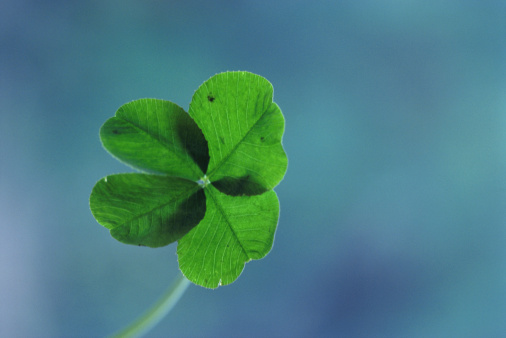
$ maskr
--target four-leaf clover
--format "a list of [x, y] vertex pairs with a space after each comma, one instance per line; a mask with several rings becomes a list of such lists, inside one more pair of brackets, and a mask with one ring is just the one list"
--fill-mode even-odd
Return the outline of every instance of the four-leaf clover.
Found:
[[97, 221], [110, 230], [112, 237], [124, 243], [158, 248], [178, 240], [177, 252], [180, 268], [185, 277], [196, 284], [210, 288], [231, 283], [237, 279], [248, 261], [264, 257], [271, 250], [279, 215], [279, 204], [276, 193], [272, 190], [283, 178], [287, 168], [287, 158], [281, 143], [284, 130], [284, 119], [280, 109], [273, 101], [273, 86], [263, 77], [247, 72], [225, 72], [212, 77], [201, 85], [193, 96], [188, 113], [172, 102], [154, 99], [140, 99], [121, 106], [113, 117], [106, 121], [99, 132], [104, 148], [121, 161], [143, 172], [110, 175], [97, 182], [90, 196], [90, 208]]

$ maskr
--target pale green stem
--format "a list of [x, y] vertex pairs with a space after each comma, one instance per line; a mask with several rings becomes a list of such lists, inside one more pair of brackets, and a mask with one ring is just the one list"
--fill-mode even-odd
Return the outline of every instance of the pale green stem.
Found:
[[140, 337], [145, 334], [162, 320], [175, 305], [184, 293], [191, 282], [181, 274], [160, 299], [154, 304], [152, 308], [145, 313], [130, 325], [121, 331], [113, 335], [112, 337]]

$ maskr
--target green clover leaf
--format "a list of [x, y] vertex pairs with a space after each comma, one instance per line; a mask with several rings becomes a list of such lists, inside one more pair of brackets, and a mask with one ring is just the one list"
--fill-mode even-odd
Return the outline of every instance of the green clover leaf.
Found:
[[283, 178], [287, 168], [287, 158], [281, 143], [284, 130], [284, 119], [280, 109], [273, 101], [273, 86], [263, 77], [247, 72], [225, 72], [212, 77], [201, 85], [193, 96], [188, 113], [172, 102], [153, 99], [141, 99], [123, 105], [101, 128], [100, 137], [104, 148], [121, 161], [146, 173], [137, 173], [110, 175], [97, 182], [90, 195], [90, 209], [98, 222], [110, 230], [112, 237], [123, 243], [153, 247], [161, 247], [178, 240], [177, 252], [180, 268], [185, 277], [196, 284], [210, 288], [231, 283], [237, 279], [248, 261], [264, 257], [271, 249], [279, 216], [279, 202], [273, 189]]

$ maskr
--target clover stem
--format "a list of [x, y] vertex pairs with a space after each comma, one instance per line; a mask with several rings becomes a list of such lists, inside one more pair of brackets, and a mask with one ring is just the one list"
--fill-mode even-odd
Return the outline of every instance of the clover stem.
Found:
[[181, 274], [175, 281], [152, 307], [134, 322], [119, 332], [113, 335], [113, 337], [140, 337], [145, 334], [162, 320], [171, 310], [176, 304], [186, 290], [190, 283], [191, 282]]

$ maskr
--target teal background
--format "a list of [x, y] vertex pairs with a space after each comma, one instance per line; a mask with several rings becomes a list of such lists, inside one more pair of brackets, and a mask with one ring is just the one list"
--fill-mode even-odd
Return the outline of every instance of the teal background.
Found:
[[439, 337], [497, 337], [506, 335], [506, 3], [500, 1], [77, 1], [2, 0], [0, 10], [0, 336], [105, 336], [126, 325], [148, 308], [178, 275], [176, 244], [155, 250], [116, 243], [89, 213], [88, 198], [95, 181], [108, 174], [131, 171], [102, 149], [97, 130], [123, 103], [146, 96], [170, 100], [187, 109], [194, 90], [211, 75], [228, 70], [246, 70], [265, 76], [275, 87], [274, 98], [286, 117], [285, 147], [290, 163], [285, 180], [276, 188], [281, 204], [281, 215], [273, 249], [265, 259], [249, 263], [236, 283], [213, 291], [192, 285], [171, 314], [150, 333], [151, 337], [167, 336], [218, 337], [376, 337], [380, 336]]

